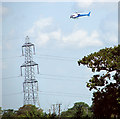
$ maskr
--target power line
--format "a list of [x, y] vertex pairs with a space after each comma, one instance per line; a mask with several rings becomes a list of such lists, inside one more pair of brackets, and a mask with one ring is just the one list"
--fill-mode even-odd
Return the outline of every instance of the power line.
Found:
[[52, 55], [44, 54], [46, 55], [40, 54], [39, 53], [40, 56], [49, 57], [60, 58], [73, 59], [77, 59], [79, 58], [72, 57], [60, 56], [56, 55]]
[[12, 59], [17, 58], [22, 56], [12, 56], [10, 57], [0, 57], [0, 60]]
[[66, 57], [53, 55], [42, 55], [35, 57], [38, 58], [42, 58], [48, 60], [55, 60], [68, 61], [75, 61], [79, 58], [71, 57]]
[[[54, 78], [42, 77], [36, 77], [44, 80], [45, 79], [55, 80], [59, 80], [59, 81], [61, 80], [64, 81], [62, 80], [67, 81], [80, 81], [81, 83], [81, 80], [69, 79], [58, 78]], [[82, 77], [82, 79], [83, 79], [83, 78]], [[85, 78], [84, 77], [84, 79], [85, 79]], [[82, 80], [82, 82], [83, 82], [83, 81]]]
[[[92, 98], [91, 97], [90, 95], [82, 94], [71, 93], [67, 92], [69, 93], [63, 92], [54, 92], [44, 91], [40, 91], [38, 92], [44, 95], [48, 95], [57, 96], [62, 96], [73, 97], [77, 97], [84, 96], [88, 98]], [[6, 94], [2, 96], [11, 96], [16, 95], [23, 94], [23, 92], [15, 92], [17, 93]]]
[[[87, 77], [79, 77], [71, 76], [57, 75], [41, 74], [42, 75], [44, 75], [42, 77], [38, 76], [37, 77], [37, 78], [46, 79], [55, 80], [59, 80], [72, 81], [82, 81], [80, 80], [74, 80], [77, 79], [90, 79]], [[2, 77], [2, 79], [9, 79], [22, 78], [21, 76], [12, 76], [8, 77]], [[67, 78], [68, 80], [66, 80]], [[48, 77], [45, 77], [46, 76]], [[60, 77], [61, 77], [61, 78], [60, 79]], [[68, 79], [68, 78], [69, 78], [70, 79]], [[71, 78], [72, 78], [72, 79], [71, 80]], [[76, 79], [73, 79], [74, 78]]]
[[[74, 97], [77, 98], [75, 97], [81, 98], [81, 95], [77, 96], [79, 95], [68, 95], [60, 94], [56, 94], [44, 93], [40, 93], [43, 95], [47, 95], [56, 96], [61, 96], [70, 97]], [[83, 96], [82, 94], [82, 98], [90, 98], [92, 98], [84, 95], [84, 97]]]
[[[45, 95], [58, 96], [73, 97], [77, 97], [80, 98], [80, 96], [82, 96], [82, 98], [91, 98], [91, 96], [85, 95], [81, 95], [82, 94], [76, 95], [72, 95], [60, 94], [55, 93], [57, 94], [55, 94], [43, 92], [40, 94]], [[83, 96], [84, 96], [85, 97], [83, 97]]]
[[[53, 92], [49, 91], [51, 92], [47, 91], [38, 91], [41, 93], [54, 94], [52, 95], [56, 94], [61, 96], [62, 95], [77, 96], [81, 95], [84, 96], [86, 95], [84, 94], [73, 93], [67, 92], [57, 92], [51, 91]], [[88, 95], [86, 96], [91, 96], [89, 95]]]
[[[35, 57], [38, 58], [49, 60], [56, 60], [69, 61], [75, 61], [79, 59], [80, 58], [70, 57], [66, 57], [53, 55], [49, 55], [45, 54], [46, 55], [42, 55]], [[12, 56], [10, 57], [4, 57], [0, 58], [1, 60], [12, 59], [17, 58], [22, 56]]]
[[60, 58], [56, 58], [46, 57], [47, 58], [44, 57], [38, 56], [40, 57], [36, 57], [36, 58], [48, 60], [56, 60], [60, 61], [58, 60], [63, 61], [76, 61], [72, 59], [69, 59]]
[[23, 94], [23, 92], [18, 92], [16, 93], [6, 94], [2, 96], [10, 96], [14, 95]]
[[83, 78], [89, 78], [87, 77], [74, 76], [69, 76], [63, 75], [51, 74], [39, 74], [42, 75], [53, 77], [57, 77], [70, 78], [80, 78], [78, 79]]
[[[59, 78], [55, 78], [43, 77], [36, 77], [42, 79], [42, 80], [46, 79], [49, 80], [62, 81], [77, 81], [85, 83], [83, 80], [68, 79]], [[5, 77], [1, 79], [0, 80], [2, 80], [5, 79], [3, 80], [10, 79], [14, 79], [18, 77], [18, 78], [22, 78], [19, 76], [15, 76], [17, 77]], [[87, 78], [83, 78], [81, 79], [85, 79]]]
[[18, 77], [19, 78], [22, 76], [12, 76], [10, 77], [2, 77], [2, 79], [13, 79]]

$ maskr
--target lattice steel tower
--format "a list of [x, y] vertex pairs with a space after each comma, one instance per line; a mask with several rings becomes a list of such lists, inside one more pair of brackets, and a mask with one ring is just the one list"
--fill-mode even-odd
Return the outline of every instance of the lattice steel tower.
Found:
[[29, 41], [29, 37], [27, 36], [25, 39], [25, 43], [22, 47], [22, 55], [25, 56], [25, 62], [24, 62], [22, 66], [21, 64], [21, 77], [22, 75], [22, 70], [24, 67], [24, 72], [25, 76], [24, 74], [25, 79], [23, 83], [24, 100], [24, 105], [30, 104], [34, 105], [39, 106], [38, 88], [38, 82], [35, 78], [35, 66], [37, 66], [37, 70], [39, 74], [39, 69], [38, 64], [33, 61], [33, 54], [35, 54], [35, 48], [34, 44], [33, 44]]

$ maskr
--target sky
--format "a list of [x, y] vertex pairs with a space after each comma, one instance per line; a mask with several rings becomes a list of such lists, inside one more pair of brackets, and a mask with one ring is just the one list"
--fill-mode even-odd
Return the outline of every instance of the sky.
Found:
[[[98, 51], [103, 48], [116, 46], [118, 43], [118, 2], [84, 2], [86, 3], [78, 2], [3, 2], [1, 5], [2, 11], [0, 14], [2, 14], [2, 33], [2, 46], [0, 49], [2, 52], [1, 61], [2, 59], [2, 70], [2, 109], [17, 109], [23, 105], [23, 87], [24, 77], [21, 77], [20, 67], [24, 62], [24, 56], [22, 56], [22, 46], [25, 42], [26, 36], [29, 36], [31, 42], [35, 44], [36, 53], [33, 57], [35, 62], [39, 65], [40, 74], [39, 75], [35, 69], [36, 75], [36, 80], [38, 80], [39, 86], [39, 100], [41, 108], [46, 112], [50, 109], [52, 104], [62, 103], [61, 107], [63, 111], [73, 106], [75, 102], [84, 102], [91, 106], [92, 102], [92, 92], [90, 92], [86, 86], [86, 82], [91, 78], [93, 74], [91, 70], [84, 66], [78, 66], [77, 61], [90, 54]], [[91, 11], [91, 16], [75, 19], [70, 19], [70, 15], [76, 12], [88, 12]]]
[[120, 0], [118, 3], [118, 44], [120, 44]]

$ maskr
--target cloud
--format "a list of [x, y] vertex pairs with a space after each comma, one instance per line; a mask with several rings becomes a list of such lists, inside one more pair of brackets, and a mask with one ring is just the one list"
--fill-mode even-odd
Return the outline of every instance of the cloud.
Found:
[[57, 29], [56, 31], [46, 32], [45, 33], [40, 31], [38, 33], [36, 37], [36, 44], [37, 42], [38, 46], [42, 46], [46, 45], [50, 40], [51, 43], [54, 39], [54, 43], [56, 40], [60, 40], [61, 34], [61, 30]]
[[64, 36], [62, 40], [63, 40], [64, 44], [66, 45], [70, 44], [68, 45], [74, 45], [75, 47], [79, 47], [84, 48], [82, 47], [96, 46], [102, 46], [103, 45], [102, 41], [99, 40], [99, 35], [97, 31], [94, 31], [90, 34], [88, 34], [88, 32], [84, 30], [78, 30], [73, 32], [67, 36]]
[[80, 1], [78, 0], [74, 0], [77, 2], [77, 6], [81, 8], [87, 8], [91, 6], [94, 1], [95, 0], [87, 0], [87, 2]]
[[4, 15], [8, 13], [8, 8], [4, 6], [0, 5], [0, 16]]
[[73, 0], [76, 2], [80, 2], [85, 4], [85, 3], [90, 5], [91, 4], [94, 2], [119, 2], [119, 0], [85, 0], [83, 3], [83, 0]]
[[119, 2], [119, 0], [85, 0], [83, 3], [83, 0], [75, 0], [73, 1], [77, 2], [77, 6], [80, 8], [88, 8], [94, 3], [98, 2], [102, 3], [107, 2]]
[[35, 37], [33, 38], [37, 40], [34, 42], [36, 42], [38, 46], [43, 46], [47, 44], [51, 39], [54, 40], [59, 40], [61, 36], [61, 30], [57, 28], [55, 28], [55, 26], [53, 22], [53, 19], [51, 18], [43, 18], [39, 20], [34, 23], [32, 27], [28, 30], [26, 34], [30, 36], [31, 37]]
[[64, 46], [64, 47], [68, 46], [69, 48], [69, 46], [76, 47], [80, 47], [82, 48], [90, 46], [90, 47], [95, 46], [101, 46], [103, 45], [102, 41], [99, 40], [99, 33], [96, 31], [94, 31], [90, 33], [88, 33], [88, 31], [81, 29], [76, 30], [76, 31], [74, 30], [66, 36], [62, 31], [61, 29], [56, 27], [55, 23], [52, 18], [43, 18], [39, 20], [35, 22], [34, 22], [33, 26], [27, 31], [27, 35], [31, 37], [33, 38], [31, 39], [35, 39], [35, 43], [40, 47], [43, 47], [50, 43], [52, 44], [52, 45], [56, 43], [56, 45], [59, 41], [59, 46]]
[[[8, 8], [3, 6], [2, 5], [1, 3], [0, 6], [0, 23], [1, 23], [2, 19], [2, 16], [6, 15], [8, 12]], [[1, 25], [1, 24], [0, 24], [0, 25]]]
[[52, 22], [52, 18], [44, 18], [42, 19], [41, 19], [37, 21], [33, 24], [32, 28], [30, 28], [27, 32], [28, 34], [32, 34], [33, 35], [37, 30], [37, 32], [41, 31], [45, 31], [43, 30], [45, 29], [50, 26], [51, 26], [53, 21]]

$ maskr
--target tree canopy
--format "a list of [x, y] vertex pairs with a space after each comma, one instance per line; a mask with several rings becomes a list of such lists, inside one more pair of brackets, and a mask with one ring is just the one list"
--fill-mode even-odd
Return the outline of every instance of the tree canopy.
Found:
[[25, 105], [22, 107], [20, 107], [16, 114], [17, 117], [33, 117], [31, 118], [38, 117], [42, 117], [43, 115], [43, 110], [42, 109], [38, 109], [35, 105]]
[[36, 106], [32, 105], [25, 105], [21, 107], [20, 106], [19, 110], [16, 111], [12, 109], [5, 110], [2, 112], [4, 112], [2, 116], [2, 119], [6, 118], [4, 119], [9, 119], [12, 118], [10, 119], [14, 118], [12, 119], [17, 118], [27, 118], [25, 117], [30, 118], [37, 118], [44, 117], [44, 114], [42, 109], [38, 109]]
[[0, 106], [0, 119], [2, 116], [2, 108]]
[[95, 116], [99, 117], [100, 118], [105, 117], [107, 118], [116, 117], [120, 115], [120, 45], [117, 46], [103, 49], [100, 50], [100, 51], [93, 53], [89, 54], [91, 55], [86, 56], [77, 62], [80, 66], [82, 64], [93, 70], [91, 71], [95, 73], [91, 78], [87, 84], [87, 86], [91, 92], [92, 89], [94, 89], [93, 98], [93, 109]]
[[66, 117], [78, 119], [82, 119], [85, 118], [86, 119], [91, 117], [92, 113], [90, 109], [89, 105], [83, 102], [79, 102], [75, 103], [73, 107], [68, 109], [68, 110], [61, 113], [61, 117], [63, 118]]

